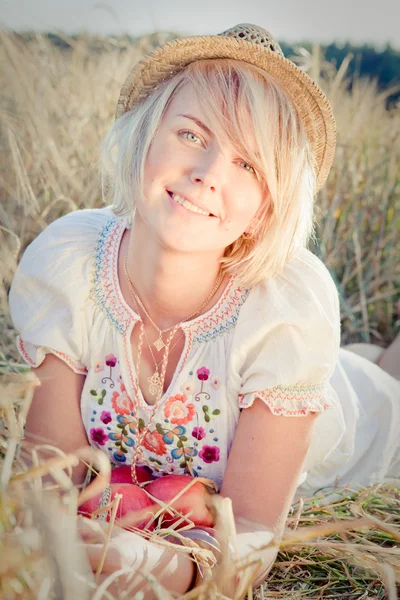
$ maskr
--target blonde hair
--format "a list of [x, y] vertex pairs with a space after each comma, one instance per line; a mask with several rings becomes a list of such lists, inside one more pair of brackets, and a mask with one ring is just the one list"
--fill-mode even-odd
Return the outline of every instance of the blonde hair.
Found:
[[[281, 272], [286, 263], [298, 248], [306, 245], [313, 230], [313, 208], [316, 185], [316, 176], [310, 144], [301, 121], [290, 99], [273, 77], [261, 69], [244, 62], [231, 59], [198, 60], [158, 87], [142, 102], [116, 120], [102, 144], [101, 167], [103, 199], [111, 192], [113, 212], [121, 216], [131, 216], [135, 208], [137, 197], [141, 195], [145, 160], [152, 140], [156, 133], [162, 117], [175, 94], [185, 83], [190, 83], [200, 99], [208, 120], [208, 125], [219, 140], [232, 144], [242, 157], [252, 165], [265, 186], [265, 199], [251, 236], [242, 236], [227, 247], [221, 261], [221, 267], [224, 272], [236, 275], [239, 284], [251, 287], [266, 278]], [[255, 148], [249, 148], [249, 125], [255, 141]]]

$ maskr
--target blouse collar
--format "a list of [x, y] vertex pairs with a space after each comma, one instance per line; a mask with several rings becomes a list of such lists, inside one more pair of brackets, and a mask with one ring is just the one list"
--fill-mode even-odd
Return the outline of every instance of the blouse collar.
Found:
[[[140, 320], [140, 316], [127, 304], [122, 294], [118, 277], [118, 255], [123, 233], [129, 225], [128, 220], [122, 217], [112, 216], [107, 222], [101, 231], [96, 245], [94, 265], [93, 283], [91, 293], [91, 297], [104, 313], [113, 326], [123, 335], [127, 332], [128, 328], [132, 323]], [[231, 276], [223, 293], [216, 303], [206, 312], [191, 320], [182, 323], [182, 329], [191, 331], [192, 336], [200, 341], [208, 341], [212, 332], [221, 333], [228, 329], [236, 323], [240, 307], [247, 297], [249, 291], [235, 286], [235, 277]]]

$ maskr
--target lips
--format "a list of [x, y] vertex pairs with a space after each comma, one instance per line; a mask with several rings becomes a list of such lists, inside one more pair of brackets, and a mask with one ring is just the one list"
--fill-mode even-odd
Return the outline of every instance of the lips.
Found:
[[197, 202], [195, 202], [190, 198], [178, 192], [174, 192], [167, 189], [167, 193], [169, 194], [172, 199], [173, 195], [173, 194], [179, 196], [183, 198], [198, 208], [205, 211], [210, 213], [209, 214], [208, 216], [215, 217], [217, 216], [210, 212], [209, 211], [209, 209], [203, 205]]

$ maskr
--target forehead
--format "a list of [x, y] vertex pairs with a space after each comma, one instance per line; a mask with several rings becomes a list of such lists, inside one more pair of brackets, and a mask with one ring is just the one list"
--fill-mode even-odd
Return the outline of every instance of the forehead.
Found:
[[205, 117], [203, 112], [197, 95], [193, 87], [190, 83], [183, 84], [174, 95], [165, 113], [165, 117], [175, 117], [180, 114], [185, 113], [191, 113], [196, 112], [196, 115]]
[[[247, 106], [235, 106], [236, 116], [240, 115], [238, 118], [240, 122], [240, 131], [234, 129], [233, 123], [237, 120], [228, 110], [225, 103], [222, 99], [218, 101], [218, 94], [212, 95], [212, 101], [210, 98], [200, 101], [195, 89], [190, 82], [186, 82], [174, 95], [164, 115], [165, 120], [176, 119], [180, 118], [184, 115], [188, 115], [202, 122], [209, 131], [205, 132], [214, 136], [237, 141], [241, 145], [245, 144], [248, 149], [253, 149], [253, 154], [259, 154], [255, 141], [254, 130], [254, 124]], [[227, 127], [224, 127], [223, 123], [227, 123]]]

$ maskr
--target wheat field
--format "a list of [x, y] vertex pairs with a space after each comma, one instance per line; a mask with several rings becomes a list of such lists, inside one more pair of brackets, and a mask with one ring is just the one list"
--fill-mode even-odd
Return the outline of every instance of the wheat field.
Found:
[[[33, 450], [22, 445], [23, 419], [32, 394], [32, 380], [19, 361], [6, 299], [15, 267], [24, 249], [48, 223], [71, 210], [102, 206], [98, 168], [99, 144], [113, 120], [119, 89], [133, 63], [149, 50], [155, 38], [143, 38], [133, 45], [126, 40], [85, 38], [69, 40], [70, 50], [61, 49], [39, 34], [25, 41], [9, 32], [0, 33], [1, 95], [0, 103], [1, 193], [0, 233], [2, 281], [0, 299], [0, 465], [2, 469], [0, 492], [0, 555], [7, 558], [0, 566], [0, 598], [113, 598], [101, 593], [87, 573], [81, 572], [79, 581], [71, 576], [77, 565], [70, 556], [80, 556], [70, 527], [77, 494], [59, 472], [56, 481], [57, 496], [46, 496], [42, 503], [32, 500], [32, 492], [43, 493], [38, 472], [20, 477], [24, 469], [24, 453]], [[309, 55], [304, 65], [320, 83], [332, 103], [339, 133], [335, 162], [327, 183], [318, 195], [316, 205], [316, 236], [311, 248], [327, 265], [341, 293], [342, 343], [369, 341], [386, 347], [400, 328], [400, 105], [387, 110], [384, 103], [391, 90], [379, 91], [375, 81], [354, 79], [350, 89], [346, 71], [350, 57], [337, 67], [325, 62], [323, 56]], [[286, 537], [268, 582], [254, 593], [256, 598], [361, 599], [397, 599], [400, 580], [400, 489], [388, 486], [377, 486], [362, 491], [338, 490], [336, 499], [312, 498], [293, 507], [288, 519]], [[211, 581], [205, 591], [188, 597], [222, 598], [217, 583]], [[66, 524], [60, 498], [68, 501], [70, 521]], [[63, 552], [51, 556], [49, 549], [62, 540]], [[244, 588], [234, 598], [253, 597], [253, 593]]]

